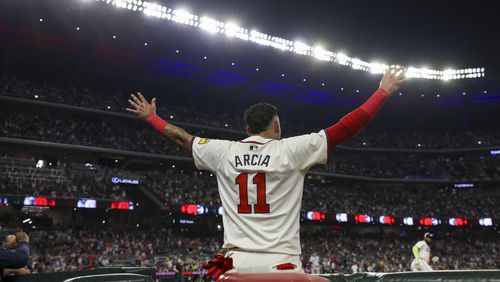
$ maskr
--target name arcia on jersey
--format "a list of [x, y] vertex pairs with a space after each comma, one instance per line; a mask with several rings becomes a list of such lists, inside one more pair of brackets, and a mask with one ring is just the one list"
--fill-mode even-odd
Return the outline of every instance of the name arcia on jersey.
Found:
[[235, 165], [237, 168], [243, 166], [259, 166], [268, 167], [270, 160], [270, 155], [247, 154], [246, 154], [245, 154], [241, 156], [236, 155], [235, 158]]

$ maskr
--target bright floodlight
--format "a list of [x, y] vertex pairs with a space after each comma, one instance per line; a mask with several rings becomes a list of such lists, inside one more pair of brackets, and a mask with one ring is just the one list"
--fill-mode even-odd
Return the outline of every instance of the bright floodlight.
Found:
[[[201, 18], [183, 9], [179, 9], [173, 10], [167, 7], [153, 2], [138, 0], [95, 0], [98, 2], [124, 9], [143, 13], [148, 16], [151, 16], [179, 23], [196, 27], [212, 33], [222, 33], [229, 37], [233, 37], [246, 41], [251, 41], [257, 44], [291, 52], [301, 55], [312, 57], [324, 61], [331, 61], [338, 64], [351, 67], [355, 69], [378, 74], [382, 74], [388, 67], [388, 65], [376, 63], [369, 63], [361, 59], [352, 58], [342, 53], [334, 53], [334, 51], [324, 49], [319, 47], [313, 48], [308, 43], [297, 41], [295, 42], [287, 39], [278, 37], [255, 31], [249, 33], [248, 29], [231, 22], [225, 23], [206, 17]], [[485, 69], [481, 67], [458, 69], [449, 69], [445, 71], [422, 68], [407, 67], [404, 75], [408, 78], [430, 79], [437, 80], [447, 80], [464, 79], [485, 77]], [[42, 22], [43, 18], [38, 20]]]
[[194, 26], [198, 25], [198, 16], [192, 14], [182, 9], [176, 9], [178, 10], [173, 10], [172, 15], [172, 21], [177, 22], [183, 24]]
[[[164, 15], [167, 9], [166, 7], [155, 3], [149, 2], [144, 2], [141, 8], [142, 8], [143, 13], [149, 16], [152, 16], [160, 18], [161, 18], [163, 13]], [[134, 10], [134, 6], [130, 4], [128, 8]]]
[[231, 37], [235, 37], [243, 40], [247, 40], [249, 39], [248, 30], [237, 25], [233, 23], [226, 23], [224, 27], [224, 32], [227, 36]]
[[331, 61], [333, 58], [333, 52], [329, 51], [326, 50], [320, 47], [315, 47], [314, 50], [314, 57], [318, 59], [318, 60], [327, 61]]
[[455, 71], [456, 70], [448, 69], [446, 70], [445, 70], [443, 74], [443, 78], [444, 80], [448, 80], [453, 78], [453, 73], [454, 75]]
[[250, 31], [250, 35], [249, 40], [260, 45], [268, 46], [272, 46], [273, 44], [272, 38], [271, 36], [264, 33], [259, 32], [255, 30]]
[[336, 58], [336, 62], [339, 64], [343, 65], [347, 65], [349, 62], [351, 58], [346, 55], [342, 53], [337, 53]]
[[114, 2], [113, 0], [113, 5], [117, 6], [115, 7], [123, 8], [127, 8], [127, 2], [124, 0], [115, 0]]
[[209, 32], [213, 33], [217, 33], [221, 32], [224, 26], [224, 23], [218, 21], [211, 18], [206, 17], [202, 17], [200, 20], [199, 28], [200, 28]]
[[371, 73], [376, 74], [383, 74], [389, 67], [389, 66], [384, 64], [378, 63], [371, 63], [369, 67]]
[[310, 55], [312, 47], [308, 45], [299, 41], [295, 41], [293, 45], [293, 52], [298, 54], [305, 55]]
[[356, 58], [353, 58], [351, 59], [352, 63], [351, 67], [354, 69], [358, 70], [369, 71], [370, 69], [370, 65], [369, 63]]

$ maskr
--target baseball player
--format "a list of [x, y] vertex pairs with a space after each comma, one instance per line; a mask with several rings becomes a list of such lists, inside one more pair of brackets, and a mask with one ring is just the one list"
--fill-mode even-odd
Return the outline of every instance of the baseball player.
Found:
[[311, 273], [314, 274], [319, 274], [320, 272], [320, 258], [315, 251], [310, 257], [309, 261], [311, 264]]
[[412, 251], [414, 256], [414, 258], [411, 264], [411, 271], [432, 271], [430, 264], [429, 266], [430, 260], [430, 254], [431, 256], [430, 246], [432, 239], [434, 235], [432, 233], [426, 232], [424, 235], [424, 239], [418, 242], [412, 247]]
[[252, 106], [245, 111], [246, 131], [250, 137], [240, 141], [218, 140], [192, 136], [182, 129], [167, 122], [156, 115], [156, 97], [148, 102], [141, 93], [132, 94], [129, 100], [131, 107], [127, 111], [134, 113], [152, 125], [154, 129], [186, 151], [191, 151], [197, 168], [213, 172], [217, 176], [218, 189], [223, 207], [224, 247], [233, 262], [233, 272], [248, 273], [260, 273], [280, 271], [292, 271], [303, 272], [300, 258], [301, 250], [299, 234], [300, 220], [300, 207], [302, 198], [304, 178], [311, 167], [317, 164], [323, 164], [327, 162], [329, 150], [358, 134], [375, 116], [389, 97], [395, 93], [404, 82], [402, 69], [393, 67], [384, 74], [378, 90], [360, 107], [342, 118], [339, 122], [319, 132], [289, 138], [281, 139], [281, 128], [277, 108], [267, 103], [260, 103]]

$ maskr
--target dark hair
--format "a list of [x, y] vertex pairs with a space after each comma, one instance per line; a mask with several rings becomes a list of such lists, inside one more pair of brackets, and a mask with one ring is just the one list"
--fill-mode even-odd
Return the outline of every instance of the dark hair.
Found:
[[258, 134], [266, 130], [271, 122], [277, 114], [277, 108], [271, 104], [265, 103], [259, 103], [250, 107], [245, 111], [244, 116], [245, 123], [249, 130], [253, 134]]

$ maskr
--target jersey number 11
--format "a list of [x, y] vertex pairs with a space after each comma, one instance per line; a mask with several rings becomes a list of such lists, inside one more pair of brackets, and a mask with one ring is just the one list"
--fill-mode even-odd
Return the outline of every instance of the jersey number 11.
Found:
[[[270, 206], [266, 202], [266, 182], [264, 173], [257, 173], [253, 178], [253, 184], [255, 184], [257, 188], [257, 204], [253, 205], [254, 207], [254, 213], [270, 213]], [[235, 182], [239, 187], [239, 191], [240, 203], [238, 206], [238, 213], [243, 214], [247, 214], [252, 213], [252, 207], [249, 203], [248, 198], [248, 173], [241, 173], [236, 177]]]

